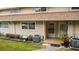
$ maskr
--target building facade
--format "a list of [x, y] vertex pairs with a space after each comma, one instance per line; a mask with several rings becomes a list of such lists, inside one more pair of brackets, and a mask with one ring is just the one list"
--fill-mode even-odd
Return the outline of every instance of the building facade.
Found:
[[44, 36], [44, 39], [55, 38], [59, 38], [66, 33], [67, 33], [69, 37], [75, 34], [75, 35], [79, 37], [79, 8], [77, 7], [18, 7], [14, 8], [10, 8], [0, 9], [0, 32], [6, 34], [6, 33], [17, 34], [24, 35], [22, 36], [34, 35], [38, 34], [39, 35]]

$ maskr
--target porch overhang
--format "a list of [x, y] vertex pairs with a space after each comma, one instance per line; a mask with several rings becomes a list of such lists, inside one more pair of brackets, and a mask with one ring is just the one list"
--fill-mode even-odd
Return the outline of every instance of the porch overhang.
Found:
[[69, 12], [65, 11], [67, 12], [51, 12], [41, 13], [37, 13], [27, 14], [23, 14], [9, 15], [0, 15], [0, 21], [75, 21], [79, 20], [79, 11], [67, 11]]

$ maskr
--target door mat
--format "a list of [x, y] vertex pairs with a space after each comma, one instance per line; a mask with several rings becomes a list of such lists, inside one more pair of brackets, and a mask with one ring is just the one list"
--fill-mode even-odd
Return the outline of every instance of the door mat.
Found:
[[60, 45], [58, 44], [50, 44], [50, 46], [56, 47], [60, 47]]

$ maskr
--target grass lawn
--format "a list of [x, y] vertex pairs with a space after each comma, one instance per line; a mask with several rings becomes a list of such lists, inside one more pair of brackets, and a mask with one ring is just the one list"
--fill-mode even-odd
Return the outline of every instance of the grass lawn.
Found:
[[40, 44], [31, 43], [23, 42], [19, 42], [7, 40], [4, 40], [0, 39], [0, 51], [30, 51], [42, 48], [42, 45]]

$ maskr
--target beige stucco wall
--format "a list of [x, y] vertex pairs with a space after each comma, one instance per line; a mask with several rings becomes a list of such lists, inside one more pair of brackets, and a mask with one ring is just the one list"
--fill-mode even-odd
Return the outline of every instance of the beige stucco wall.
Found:
[[5, 34], [6, 33], [10, 33], [14, 34], [15, 33], [14, 30], [14, 23], [12, 22], [8, 22], [8, 28], [0, 28], [0, 32]]
[[[6, 10], [0, 11], [0, 15], [11, 15], [16, 14], [27, 13], [25, 14], [32, 13], [43, 13], [41, 12], [35, 12], [35, 10], [32, 6], [31, 8], [26, 8], [20, 9], [20, 12], [18, 13], [13, 13], [9, 12], [12, 11], [10, 9]], [[71, 7], [48, 7], [46, 12], [57, 12], [70, 11], [74, 11], [76, 10], [72, 10]], [[78, 10], [78, 9], [77, 8], [77, 10]]]
[[75, 22], [75, 32], [79, 39], [79, 22]]
[[[71, 11], [71, 7], [48, 7], [46, 12], [60, 12], [67, 11]], [[27, 9], [22, 9], [22, 13], [43, 13], [41, 12], [35, 12], [35, 9], [34, 8], [31, 8]]]
[[21, 24], [22, 22], [19, 23], [19, 21], [16, 25], [17, 30], [16, 28], [16, 34], [27, 35], [36, 35], [34, 34], [44, 35], [44, 29], [43, 22], [36, 22], [35, 29], [22, 29], [22, 25]]
[[68, 22], [68, 35], [69, 37], [73, 35], [74, 33], [74, 26], [73, 22]]
[[[2, 32], [2, 33], [12, 33], [12, 34], [15, 34], [16, 33], [16, 34], [24, 35], [24, 36], [28, 36], [28, 35], [35, 35], [35, 34], [44, 35], [45, 38], [46, 32], [45, 30], [47, 29], [45, 28], [45, 22], [43, 22], [43, 21], [41, 22], [41, 21], [40, 22], [36, 22], [36, 26], [34, 30], [31, 29], [29, 30], [29, 29], [22, 29], [22, 27], [21, 27], [22, 25], [21, 25], [21, 22], [15, 22], [15, 24], [14, 24], [14, 22], [9, 22], [9, 27], [8, 28], [0, 28], [0, 32]], [[70, 21], [68, 22], [68, 32], [67, 33], [68, 33], [68, 36], [70, 37], [70, 36], [72, 36], [73, 34], [76, 34], [79, 37], [79, 22], [72, 22], [72, 21]], [[16, 25], [15, 25], [16, 24]]]
[[0, 15], [4, 15], [5, 13], [5, 15], [10, 13], [10, 11], [8, 10], [4, 10], [6, 11], [0, 11]]
[[[22, 22], [9, 22], [9, 27], [8, 28], [0, 28], [0, 31], [1, 33], [12, 33], [12, 34], [19, 34], [24, 36], [28, 36], [28, 35], [35, 35], [35, 34], [38, 34], [38, 35], [45, 35], [44, 22], [42, 22], [40, 21], [40, 22], [36, 22], [36, 26], [35, 26], [35, 29], [22, 29], [22, 25], [21, 25]], [[14, 24], [14, 23], [16, 23]], [[15, 25], [15, 24], [17, 24]]]
[[79, 21], [77, 22], [73, 22], [75, 21], [72, 22], [68, 22], [68, 35], [71, 36], [74, 34], [78, 37], [79, 37]]
[[60, 12], [67, 11], [71, 11], [71, 7], [52, 7], [54, 8], [50, 7], [48, 8], [48, 12]]

